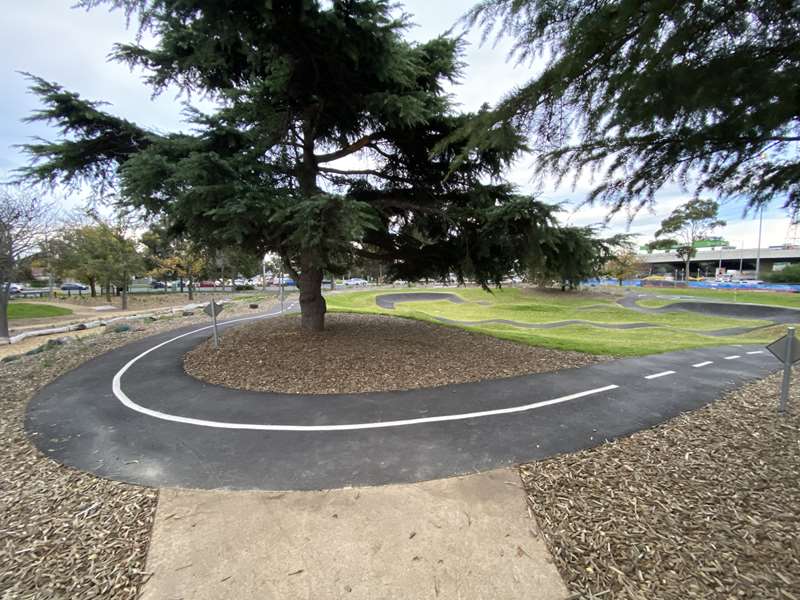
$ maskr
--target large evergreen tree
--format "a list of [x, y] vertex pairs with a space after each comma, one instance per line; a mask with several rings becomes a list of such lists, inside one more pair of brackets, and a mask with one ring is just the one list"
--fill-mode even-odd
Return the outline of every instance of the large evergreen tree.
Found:
[[563, 176], [587, 168], [603, 175], [589, 197], [610, 202], [614, 208], [649, 203], [658, 189], [673, 180], [729, 196], [747, 196], [748, 207], [778, 195], [785, 198], [786, 206], [796, 211], [800, 203], [800, 5], [796, 0], [604, 0], [484, 0], [469, 13], [467, 22], [482, 27], [487, 35], [506, 35], [514, 39], [514, 52], [521, 61], [542, 60], [542, 67], [530, 81], [512, 92], [497, 106], [470, 125], [471, 145], [486, 146], [518, 143], [514, 137], [497, 135], [497, 124], [512, 124], [529, 138], [542, 170]]
[[135, 125], [52, 83], [33, 77], [33, 89], [45, 106], [30, 119], [55, 122], [63, 137], [26, 146], [34, 160], [23, 176], [38, 181], [117, 186], [124, 203], [165, 215], [176, 228], [211, 245], [237, 245], [257, 253], [276, 252], [299, 283], [303, 327], [320, 331], [324, 325], [325, 303], [320, 291], [323, 272], [343, 273], [355, 255], [387, 262], [391, 276], [409, 279], [468, 273], [483, 285], [499, 281], [539, 251], [555, 224], [550, 207], [518, 194], [497, 179], [503, 165], [519, 148], [471, 152], [452, 168], [461, 146], [439, 143], [471, 118], [454, 113], [441, 86], [459, 76], [459, 41], [441, 36], [423, 44], [408, 43], [401, 35], [408, 22], [386, 1], [241, 0], [235, 3], [208, 0], [85, 0], [84, 5], [111, 4], [124, 10], [155, 36], [155, 46], [117, 45], [112, 58], [143, 68], [156, 93], [171, 85], [212, 97], [220, 108], [211, 115], [186, 109], [193, 133], [160, 134]]

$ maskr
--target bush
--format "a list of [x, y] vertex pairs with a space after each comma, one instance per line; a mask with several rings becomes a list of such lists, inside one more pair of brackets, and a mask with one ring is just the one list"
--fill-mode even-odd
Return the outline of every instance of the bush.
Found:
[[774, 271], [765, 275], [764, 280], [774, 283], [800, 283], [800, 263], [796, 263], [790, 265], [779, 271]]
[[248, 284], [246, 285], [236, 285], [234, 289], [236, 290], [234, 291], [252, 291], [256, 288], [252, 285]]

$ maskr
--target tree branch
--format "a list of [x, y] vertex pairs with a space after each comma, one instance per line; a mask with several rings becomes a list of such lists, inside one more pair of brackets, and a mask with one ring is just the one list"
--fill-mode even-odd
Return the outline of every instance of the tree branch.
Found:
[[372, 176], [389, 181], [407, 183], [411, 182], [409, 180], [400, 176], [389, 175], [373, 169], [339, 169], [328, 167], [319, 167], [319, 172], [345, 176], [354, 175], [363, 175]]
[[355, 142], [335, 152], [321, 155], [315, 155], [314, 158], [316, 163], [322, 163], [334, 161], [359, 151], [376, 139], [376, 134], [370, 134], [361, 138]]

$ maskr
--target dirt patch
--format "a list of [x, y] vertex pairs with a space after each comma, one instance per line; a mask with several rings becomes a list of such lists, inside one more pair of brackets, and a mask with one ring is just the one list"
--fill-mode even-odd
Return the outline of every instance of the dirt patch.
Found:
[[[0, 363], [0, 599], [64, 598], [128, 600], [138, 597], [138, 588], [146, 578], [145, 561], [157, 498], [156, 490], [106, 480], [62, 466], [42, 455], [29, 441], [24, 431], [25, 407], [36, 392], [61, 374], [100, 354], [155, 333], [195, 323], [208, 323], [205, 315], [138, 324], [129, 332], [98, 334], [9, 362]], [[245, 304], [226, 307], [226, 316], [240, 312], [250, 312]]]
[[661, 426], [594, 449], [534, 463], [521, 468], [529, 500], [563, 576], [575, 597], [629, 599], [800, 598], [800, 386], [795, 386], [791, 403], [793, 413], [782, 418], [775, 413], [781, 375], [774, 375], [731, 392], [713, 405], [681, 416]]
[[395, 317], [333, 313], [326, 316], [326, 332], [316, 334], [301, 331], [296, 317], [268, 320], [227, 331], [222, 337], [220, 349], [215, 352], [208, 341], [187, 354], [184, 363], [187, 373], [205, 381], [238, 389], [310, 394], [341, 393], [399, 390], [468, 382], [551, 371], [597, 363], [603, 358], [574, 352], [538, 348], [451, 328]]

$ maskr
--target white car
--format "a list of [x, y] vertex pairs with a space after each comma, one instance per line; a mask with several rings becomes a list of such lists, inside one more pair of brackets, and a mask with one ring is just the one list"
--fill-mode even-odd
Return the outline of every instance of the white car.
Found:
[[343, 282], [346, 287], [351, 287], [366, 286], [368, 282], [361, 278], [350, 278]]
[[12, 283], [10, 284], [9, 285], [9, 293], [13, 294], [18, 293], [22, 293], [20, 292], [24, 291], [24, 286], [21, 284], [16, 283]]

